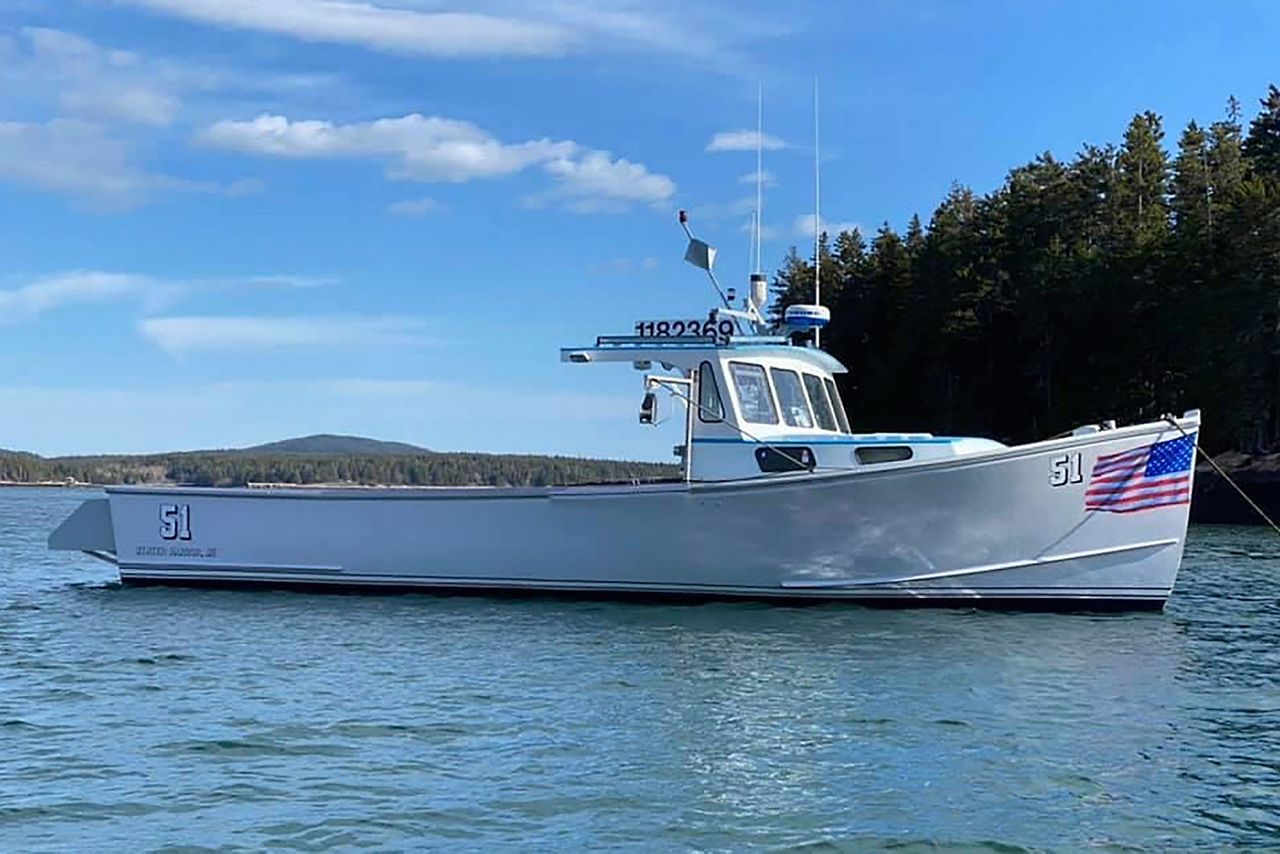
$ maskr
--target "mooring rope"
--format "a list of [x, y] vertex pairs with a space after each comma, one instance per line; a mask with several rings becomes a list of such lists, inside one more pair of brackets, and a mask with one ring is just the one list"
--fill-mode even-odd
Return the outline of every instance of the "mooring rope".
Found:
[[[1200, 447], [1197, 440], [1194, 445], [1197, 452], [1244, 500], [1276, 533], [1280, 535], [1280, 527], [1216, 462], [1212, 457]], [[1165, 414], [1164, 419], [1173, 426], [1186, 438], [1190, 435], [1179, 424], [1172, 414]]]

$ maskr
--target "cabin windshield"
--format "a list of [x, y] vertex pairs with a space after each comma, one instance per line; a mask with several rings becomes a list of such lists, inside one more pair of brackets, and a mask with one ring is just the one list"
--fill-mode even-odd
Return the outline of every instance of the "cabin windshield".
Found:
[[813, 420], [800, 379], [796, 372], [780, 368], [772, 368], [770, 371], [784, 421], [789, 426], [809, 429], [813, 428]]
[[777, 424], [778, 418], [774, 406], [768, 380], [763, 367], [759, 365], [739, 362], [730, 362], [730, 371], [736, 392], [743, 420], [750, 423], [767, 424]]
[[804, 384], [817, 417], [819, 427], [824, 430], [835, 431], [839, 429], [831, 406], [827, 399], [822, 378], [812, 374], [804, 373]]
[[832, 379], [826, 378], [824, 382], [827, 391], [838, 422], [840, 426], [841, 431], [845, 433], [851, 433], [851, 431], [846, 411], [836, 385]]

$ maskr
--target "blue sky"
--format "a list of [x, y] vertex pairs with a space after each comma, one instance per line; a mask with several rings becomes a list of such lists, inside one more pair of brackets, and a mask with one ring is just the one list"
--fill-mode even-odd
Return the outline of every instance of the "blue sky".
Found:
[[954, 180], [988, 192], [1014, 166], [1047, 149], [1067, 157], [1083, 143], [1115, 141], [1132, 113], [1149, 108], [1164, 116], [1171, 144], [1187, 120], [1214, 121], [1234, 93], [1251, 116], [1258, 97], [1279, 77], [1280, 3], [942, 2], [651, 3], [595, 0], [0, 0], [0, 446], [51, 454], [230, 447], [314, 432], [356, 433], [443, 449], [668, 458], [679, 429], [636, 425], [641, 376], [622, 366], [562, 366], [557, 349], [628, 331], [636, 319], [702, 314], [712, 303], [702, 274], [684, 264], [675, 210], [689, 208], [696, 232], [720, 246], [719, 275], [728, 282], [746, 278], [749, 218], [757, 85], [764, 87], [766, 269], [775, 268], [789, 245], [812, 241], [812, 78], [821, 82], [824, 222], [903, 226], [914, 211], [926, 218]]

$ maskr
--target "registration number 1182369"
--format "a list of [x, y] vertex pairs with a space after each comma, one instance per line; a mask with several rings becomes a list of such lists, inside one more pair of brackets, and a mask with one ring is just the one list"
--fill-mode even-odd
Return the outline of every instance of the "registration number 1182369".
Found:
[[728, 343], [729, 338], [735, 331], [734, 321], [727, 319], [686, 320], [674, 319], [672, 320], [658, 320], [640, 321], [635, 324], [636, 335], [640, 337], [655, 338], [705, 337], [714, 339], [718, 344]]

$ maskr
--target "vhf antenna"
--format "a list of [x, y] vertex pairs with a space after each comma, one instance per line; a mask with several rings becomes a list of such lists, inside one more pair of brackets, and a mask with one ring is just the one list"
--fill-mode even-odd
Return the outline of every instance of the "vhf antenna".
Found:
[[762, 312], [768, 301], [768, 281], [762, 270], [763, 242], [763, 185], [764, 179], [762, 154], [763, 148], [763, 84], [758, 82], [757, 117], [757, 138], [756, 199], [753, 234], [754, 251], [753, 269], [749, 276], [749, 285], [747, 303], [748, 314], [756, 329], [761, 329], [764, 325]]
[[[814, 82], [814, 154], [815, 200], [814, 229], [815, 255], [814, 302], [817, 307], [821, 305], [820, 277], [821, 263], [821, 235], [822, 231], [820, 215], [820, 159], [819, 136], [819, 100], [818, 79], [815, 75]], [[814, 347], [820, 347], [820, 328], [814, 328]]]
[[755, 100], [755, 273], [760, 273], [760, 262], [764, 254], [764, 83], [756, 83]]

